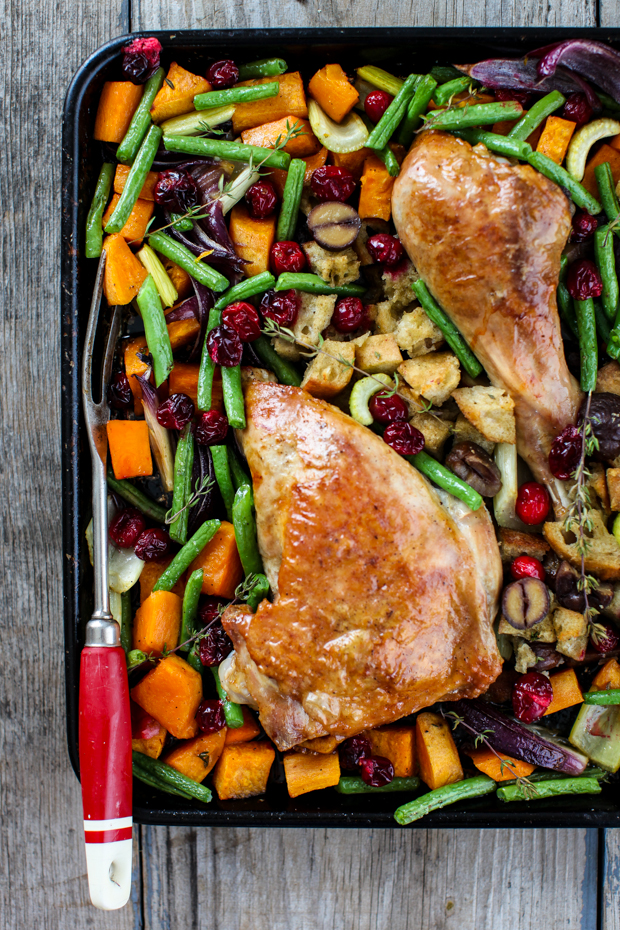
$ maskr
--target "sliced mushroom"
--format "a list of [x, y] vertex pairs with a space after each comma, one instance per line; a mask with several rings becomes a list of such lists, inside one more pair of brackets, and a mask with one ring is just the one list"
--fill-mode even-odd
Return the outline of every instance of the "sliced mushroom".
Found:
[[536, 578], [526, 577], [509, 584], [504, 590], [502, 600], [502, 610], [505, 618], [516, 630], [527, 630], [542, 622], [548, 614], [550, 609], [550, 598], [549, 591], [543, 582]]
[[360, 217], [353, 207], [345, 203], [335, 201], [322, 203], [315, 207], [308, 216], [307, 224], [316, 242], [325, 249], [332, 251], [342, 250], [352, 245], [357, 237], [360, 227]]
[[464, 441], [454, 445], [446, 459], [446, 465], [459, 477], [465, 481], [482, 496], [493, 497], [499, 492], [502, 486], [501, 474], [496, 464], [481, 446], [471, 441]]

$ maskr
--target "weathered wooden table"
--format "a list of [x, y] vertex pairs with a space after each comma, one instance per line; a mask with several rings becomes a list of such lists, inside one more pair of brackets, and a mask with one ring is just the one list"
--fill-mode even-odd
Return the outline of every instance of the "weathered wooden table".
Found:
[[61, 578], [59, 322], [60, 139], [62, 101], [71, 76], [87, 55], [107, 40], [131, 30], [284, 26], [618, 25], [618, 0], [470, 0], [466, 5], [437, 0], [251, 0], [99, 0], [3, 0], [0, 83], [5, 136], [0, 151], [3, 298], [0, 409], [2, 420], [2, 560], [5, 582], [0, 592], [4, 671], [0, 682], [0, 817], [0, 926], [5, 930], [37, 930], [217, 928], [224, 930], [354, 930], [457, 927], [463, 930], [618, 930], [620, 926], [620, 831], [570, 830], [362, 831], [135, 828], [134, 896], [125, 910], [104, 915], [89, 905], [83, 848], [79, 786], [71, 770], [65, 746]]

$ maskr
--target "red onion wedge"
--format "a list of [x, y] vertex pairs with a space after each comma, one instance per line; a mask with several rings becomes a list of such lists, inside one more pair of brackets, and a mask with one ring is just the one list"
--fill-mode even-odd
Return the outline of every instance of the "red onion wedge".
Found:
[[530, 53], [530, 57], [538, 59], [537, 70], [539, 76], [546, 79], [555, 75], [560, 65], [593, 82], [620, 103], [620, 53], [604, 43], [588, 39], [573, 39], [547, 46]]

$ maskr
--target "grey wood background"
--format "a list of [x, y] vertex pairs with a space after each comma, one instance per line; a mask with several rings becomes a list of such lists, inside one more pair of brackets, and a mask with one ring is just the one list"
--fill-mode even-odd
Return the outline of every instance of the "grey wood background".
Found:
[[111, 37], [134, 30], [200, 27], [430, 25], [617, 25], [618, 0], [528, 0], [325, 0], [1, 0], [0, 97], [5, 139], [0, 148], [0, 199], [2, 295], [0, 411], [3, 452], [0, 462], [1, 498], [5, 503], [0, 535], [4, 582], [0, 594], [4, 670], [0, 682], [0, 926], [5, 930], [143, 930], [211, 928], [215, 930], [414, 930], [531, 930], [620, 930], [620, 831], [455, 831], [371, 831], [136, 828], [132, 903], [121, 912], [99, 913], [89, 905], [81, 829], [80, 794], [65, 748], [60, 535], [59, 316], [60, 137], [62, 101], [71, 76], [86, 56]]

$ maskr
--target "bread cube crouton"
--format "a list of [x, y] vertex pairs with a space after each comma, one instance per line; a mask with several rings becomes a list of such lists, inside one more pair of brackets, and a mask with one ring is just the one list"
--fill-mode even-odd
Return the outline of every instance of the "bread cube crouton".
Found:
[[535, 668], [537, 664], [537, 656], [526, 641], [515, 637], [513, 641], [515, 656], [515, 670], [520, 674], [526, 674], [530, 668]]
[[391, 269], [386, 268], [383, 273], [382, 278], [384, 289], [386, 299], [390, 301], [395, 309], [403, 309], [411, 304], [414, 296], [412, 286], [418, 280], [420, 276], [414, 266], [410, 261], [405, 264], [401, 264]]
[[590, 475], [586, 483], [588, 487], [595, 494], [592, 498], [592, 504], [596, 506], [600, 506], [608, 516], [611, 510], [610, 501], [610, 494], [603, 465], [599, 463], [591, 463], [589, 466]]
[[498, 625], [498, 633], [509, 636], [515, 636], [518, 631], [518, 636], [529, 642], [536, 642], [551, 643], [556, 641], [557, 637], [556, 631], [550, 613], [544, 620], [529, 629], [517, 630], [502, 616]]
[[557, 638], [556, 650], [562, 654], [579, 661], [584, 658], [588, 639], [588, 629], [586, 620], [583, 614], [559, 607], [553, 612], [552, 619], [555, 627]]
[[394, 332], [402, 316], [402, 311], [394, 307], [391, 301], [385, 300], [367, 307], [373, 326], [373, 331], [377, 334], [385, 334]]
[[[620, 581], [620, 546], [613, 535], [608, 532], [604, 519], [600, 512], [592, 509], [588, 514], [592, 524], [592, 534], [585, 558], [585, 568], [587, 572], [595, 575], [603, 581]], [[576, 537], [564, 529], [563, 522], [544, 523], [543, 534], [557, 555], [579, 569], [581, 565], [581, 555], [578, 549]]]
[[370, 374], [383, 373], [392, 375], [402, 362], [402, 356], [395, 339], [392, 334], [370, 336], [361, 346], [356, 347], [356, 365], [364, 371]]
[[[355, 347], [352, 343], [338, 342], [326, 340], [322, 347], [324, 351], [318, 354], [311, 362], [305, 372], [301, 387], [315, 397], [328, 399], [339, 393], [347, 387], [353, 374], [353, 365], [355, 361]], [[329, 356], [342, 357], [348, 364], [344, 364]]]
[[406, 310], [395, 326], [394, 334], [400, 349], [407, 352], [411, 358], [424, 355], [432, 351], [444, 341], [443, 333], [428, 317], [422, 307], [418, 306]]
[[398, 367], [398, 372], [412, 388], [416, 392], [435, 405], [439, 406], [448, 399], [460, 381], [460, 366], [457, 357], [449, 352], [439, 352], [418, 357], [404, 362]]
[[220, 800], [254, 797], [265, 793], [269, 775], [275, 756], [275, 750], [269, 742], [248, 742], [239, 744], [225, 745], [215, 768], [213, 776], [213, 783]]
[[415, 754], [415, 728], [411, 726], [387, 726], [365, 731], [362, 735], [369, 740], [373, 756], [379, 756], [389, 759], [394, 768], [395, 777], [409, 777], [415, 774], [416, 769]]
[[293, 798], [305, 793], [337, 785], [340, 778], [340, 768], [339, 757], [337, 753], [327, 754], [319, 754], [297, 753], [293, 752], [284, 757], [284, 764], [285, 774], [289, 796]]
[[425, 445], [424, 450], [431, 455], [437, 458], [441, 456], [443, 451], [444, 446], [452, 431], [451, 423], [440, 420], [429, 413], [422, 412], [420, 413], [414, 413], [410, 421], [412, 425], [423, 433], [425, 440]]
[[550, 547], [548, 543], [539, 536], [506, 528], [499, 527], [499, 549], [502, 562], [511, 562], [520, 555], [526, 555], [534, 557], [541, 561], [549, 551]]
[[255, 381], [277, 383], [277, 378], [274, 373], [266, 369], [249, 366], [243, 366], [241, 369], [241, 378], [242, 386]]
[[454, 443], [468, 441], [476, 443], [488, 453], [492, 455], [495, 447], [495, 443], [491, 442], [464, 417], [460, 412], [454, 425]]
[[620, 364], [616, 361], [611, 361], [598, 370], [595, 392], [600, 393], [609, 393], [620, 394]]
[[491, 386], [475, 386], [454, 390], [453, 395], [464, 416], [491, 442], [516, 444], [516, 435], [514, 411], [514, 400], [502, 389]]
[[[321, 333], [329, 325], [336, 303], [336, 295], [318, 295], [302, 292], [299, 312], [297, 320], [292, 329], [296, 337], [305, 343], [318, 346]], [[303, 348], [277, 336], [273, 341], [273, 345], [278, 354], [292, 361], [299, 361], [302, 357]]]
[[610, 509], [615, 512], [620, 512], [620, 468], [608, 468], [606, 474], [606, 480], [609, 496]]
[[352, 248], [334, 252], [323, 249], [318, 243], [313, 241], [304, 244], [303, 248], [312, 272], [318, 275], [333, 287], [338, 287], [358, 280], [360, 272], [360, 261]]

